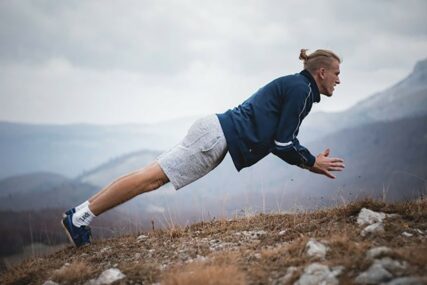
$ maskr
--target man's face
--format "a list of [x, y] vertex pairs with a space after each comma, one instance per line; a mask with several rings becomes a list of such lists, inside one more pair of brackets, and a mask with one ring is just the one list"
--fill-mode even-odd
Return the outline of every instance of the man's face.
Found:
[[330, 67], [328, 68], [321, 68], [320, 70], [321, 84], [319, 92], [329, 97], [333, 94], [336, 85], [340, 83], [339, 75], [340, 73], [339, 62], [335, 60], [334, 60]]

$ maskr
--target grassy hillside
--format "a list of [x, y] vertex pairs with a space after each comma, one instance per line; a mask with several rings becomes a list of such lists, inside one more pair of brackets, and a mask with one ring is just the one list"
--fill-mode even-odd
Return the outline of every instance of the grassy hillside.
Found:
[[[427, 278], [427, 201], [421, 200], [397, 204], [387, 204], [370, 200], [366, 200], [348, 205], [312, 212], [303, 212], [296, 214], [260, 214], [252, 216], [237, 217], [229, 220], [214, 220], [195, 224], [182, 228], [173, 226], [166, 230], [159, 230], [104, 240], [97, 239], [91, 246], [77, 249], [70, 246], [49, 256], [30, 259], [20, 265], [5, 272], [0, 278], [0, 284], [41, 284], [47, 280], [52, 280], [61, 284], [83, 284], [92, 279], [97, 279], [104, 270], [114, 268], [120, 270], [125, 276], [115, 284], [292, 284], [316, 284], [302, 282], [309, 277], [309, 270], [315, 271], [319, 276], [326, 272], [326, 284], [362, 284], [370, 270], [382, 272], [382, 280], [386, 282], [402, 278], [416, 283], [397, 283], [400, 284], [425, 284]], [[385, 219], [383, 231], [376, 232], [361, 236], [361, 232], [367, 225], [360, 226], [357, 221], [362, 208], [392, 214]], [[314, 241], [320, 242], [327, 248], [324, 256], [314, 255], [308, 245]]]

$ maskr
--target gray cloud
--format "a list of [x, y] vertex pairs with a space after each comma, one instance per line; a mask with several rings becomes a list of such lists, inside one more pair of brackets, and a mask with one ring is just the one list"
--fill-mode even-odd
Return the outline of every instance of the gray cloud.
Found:
[[204, 1], [202, 5], [197, 1], [0, 1], [0, 119], [48, 122], [63, 122], [82, 121], [102, 123], [130, 121], [151, 121], [192, 114], [221, 111], [239, 103], [272, 78], [285, 74], [299, 71], [302, 65], [297, 56], [300, 48], [331, 48], [343, 56], [342, 74], [343, 84], [337, 90], [336, 98], [322, 101], [318, 108], [326, 110], [341, 110], [400, 79], [409, 72], [416, 61], [427, 56], [427, 1], [417, 1], [285, 1], [280, 0], [262, 1]]

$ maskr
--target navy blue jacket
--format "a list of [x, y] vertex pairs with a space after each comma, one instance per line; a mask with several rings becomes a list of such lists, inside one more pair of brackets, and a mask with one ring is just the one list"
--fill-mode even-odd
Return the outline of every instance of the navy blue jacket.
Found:
[[290, 164], [306, 168], [314, 165], [315, 157], [303, 146], [299, 142], [297, 138], [300, 125], [302, 121], [310, 111], [313, 103], [320, 101], [320, 94], [314, 79], [308, 71], [304, 70], [299, 73], [278, 78], [263, 87], [239, 106], [224, 113], [217, 114], [227, 142], [228, 148], [234, 164], [238, 171], [254, 164], [271, 152]]

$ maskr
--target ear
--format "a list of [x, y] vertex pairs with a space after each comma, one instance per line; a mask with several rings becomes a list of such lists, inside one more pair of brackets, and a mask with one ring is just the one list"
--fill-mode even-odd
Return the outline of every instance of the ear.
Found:
[[323, 67], [321, 67], [318, 72], [319, 76], [321, 79], [325, 79], [325, 77], [326, 69]]

